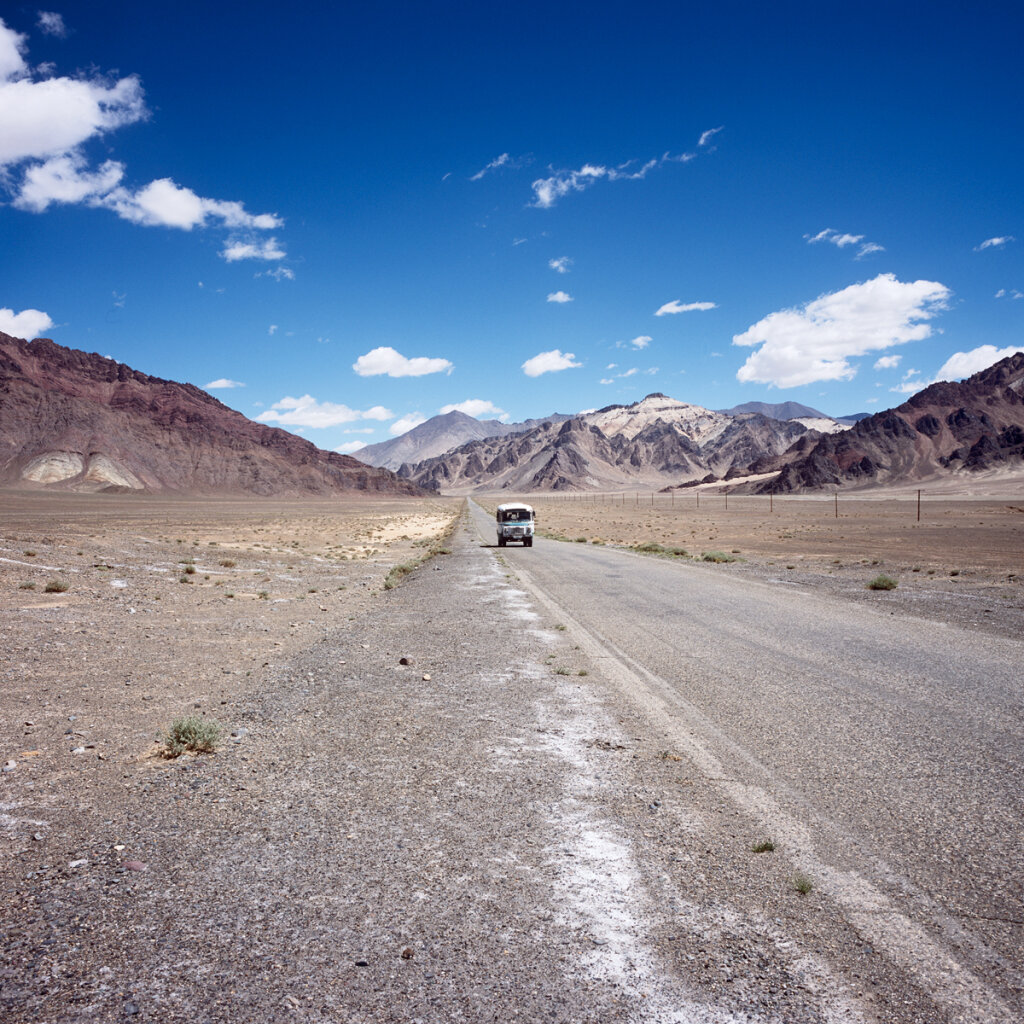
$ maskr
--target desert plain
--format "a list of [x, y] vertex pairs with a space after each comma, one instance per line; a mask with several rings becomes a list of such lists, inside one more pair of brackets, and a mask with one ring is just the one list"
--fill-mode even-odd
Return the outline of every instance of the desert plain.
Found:
[[[708, 902], [689, 924], [655, 928], [657, 954], [737, 1020], [924, 1020], [932, 1003], [901, 985], [855, 935], [842, 949], [828, 903], [794, 901], [782, 870], [748, 854], [751, 839], [686, 763], [643, 721], [600, 693], [600, 672], [560, 624], [515, 589], [516, 557], [526, 566], [544, 550], [491, 552], [492, 536], [474, 532], [461, 500], [360, 498], [305, 502], [9, 493], [0, 500], [0, 611], [2, 643], [0, 822], [0, 1004], [10, 1022], [147, 1019], [378, 1021], [429, 1019], [673, 1020], [679, 994], [660, 992], [655, 968], [634, 950], [639, 887], [620, 840], [625, 826], [648, 851], [637, 862], [653, 890], [681, 871]], [[1015, 642], [1024, 630], [1024, 498], [926, 497], [918, 520], [915, 494], [847, 499], [734, 497], [697, 495], [532, 496], [542, 534], [574, 545], [682, 548], [706, 570], [801, 587], [905, 616], [945, 621]], [[224, 727], [216, 753], [164, 758], [161, 732], [184, 714], [208, 717]], [[690, 832], [659, 818], [683, 795]], [[816, 957], [824, 951], [856, 969], [841, 982]], [[895, 591], [875, 592], [866, 583], [882, 572], [898, 580]], [[448, 585], [445, 565], [457, 557], [469, 566]], [[734, 901], [753, 909], [749, 921], [720, 910]], [[737, 560], [703, 564], [716, 551]], [[511, 496], [477, 499], [485, 509]]]

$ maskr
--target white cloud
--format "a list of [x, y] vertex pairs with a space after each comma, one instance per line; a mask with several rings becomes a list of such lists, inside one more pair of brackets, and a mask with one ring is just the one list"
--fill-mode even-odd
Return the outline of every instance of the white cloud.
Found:
[[686, 304], [682, 304], [677, 300], [673, 300], [661, 306], [655, 313], [654, 316], [660, 316], [683, 313], [693, 311], [705, 311], [717, 308], [717, 304], [713, 302], [700, 301]]
[[449, 360], [442, 358], [419, 357], [407, 358], [390, 346], [376, 348], [358, 358], [352, 367], [359, 376], [385, 375], [396, 378], [403, 377], [416, 377], [441, 372], [450, 373], [454, 367]]
[[[123, 218], [141, 225], [174, 227], [186, 230], [214, 223], [230, 229], [261, 231], [283, 226], [277, 214], [250, 214], [240, 202], [205, 198], [165, 177], [134, 190], [124, 185], [125, 165], [111, 158], [92, 169], [81, 147], [118, 129], [146, 119], [149, 115], [139, 77], [131, 75], [117, 79], [98, 75], [56, 76], [48, 67], [37, 67], [32, 75], [25, 60], [25, 38], [0, 20], [0, 168], [5, 170], [0, 183], [12, 196], [12, 205], [40, 214], [52, 204], [79, 204], [111, 210]], [[64, 26], [59, 14], [39, 12], [42, 30], [58, 35]]]
[[367, 443], [363, 441], [356, 440], [348, 442], [334, 448], [333, 451], [342, 454], [351, 454], [366, 447]]
[[549, 177], [535, 180], [532, 184], [534, 199], [532, 206], [540, 208], [550, 208], [560, 199], [572, 192], [582, 192], [600, 180], [642, 180], [652, 170], [667, 163], [684, 163], [694, 159], [694, 155], [685, 153], [675, 156], [665, 153], [660, 157], [651, 159], [634, 169], [637, 161], [631, 160], [614, 167], [586, 163], [577, 170], [556, 171]]
[[831, 228], [826, 228], [815, 235], [805, 234], [804, 237], [810, 245], [820, 242], [827, 242], [836, 246], [840, 249], [855, 245], [859, 246], [855, 259], [860, 259], [873, 253], [886, 251], [883, 245], [873, 242], [863, 242], [864, 236], [845, 233], [841, 233]]
[[139, 78], [128, 76], [111, 83], [103, 79], [53, 77], [37, 80], [27, 77], [28, 69], [22, 56], [25, 38], [0, 22], [0, 166], [12, 166], [26, 160], [41, 160], [70, 153], [88, 140], [148, 117]]
[[638, 369], [634, 367], [617, 376], [624, 379], [631, 377], [638, 373]]
[[261, 271], [254, 273], [254, 278], [269, 277], [279, 282], [282, 280], [295, 280], [295, 275], [294, 271], [286, 267], [277, 267], [271, 270]]
[[106, 161], [94, 172], [87, 171], [84, 157], [76, 152], [66, 155], [52, 158], [42, 163], [31, 165], [26, 170], [20, 191], [14, 202], [15, 206], [35, 212], [42, 212], [52, 203], [78, 203], [95, 196], [108, 193], [119, 185], [124, 173], [123, 164], [110, 160]]
[[548, 294], [546, 301], [550, 303], [564, 304], [574, 301], [572, 296], [564, 291], [560, 290], [559, 291]]
[[509, 414], [488, 400], [474, 399], [469, 399], [462, 402], [445, 405], [439, 410], [442, 415], [455, 411], [459, 411], [471, 417], [478, 418], [485, 414], [503, 421], [509, 420]]
[[[229, 242], [219, 255], [228, 262], [234, 262], [247, 259], [270, 260], [276, 260], [284, 258], [286, 253], [278, 244], [276, 238], [272, 237], [264, 240], [247, 242], [239, 241]], [[291, 272], [287, 271], [286, 276]]]
[[220, 378], [204, 385], [204, 390], [244, 388], [246, 384], [226, 378]]
[[564, 274], [569, 272], [573, 261], [570, 257], [561, 257], [559, 258], [553, 258], [548, 261], [549, 267], [558, 273]]
[[47, 313], [34, 309], [27, 309], [15, 315], [13, 309], [5, 308], [0, 308], [0, 331], [16, 338], [31, 340], [53, 327], [54, 323]]
[[639, 336], [634, 338], [628, 343], [633, 349], [638, 350], [646, 349], [652, 340], [653, 340], [651, 336]]
[[999, 349], [992, 345], [986, 344], [965, 352], [958, 352], [949, 357], [936, 374], [936, 381], [963, 379], [989, 367], [995, 363], [1018, 352], [1024, 351], [1024, 346], [1012, 346]]
[[1015, 241], [1014, 236], [997, 236], [985, 240], [978, 245], [974, 247], [974, 251], [978, 252], [990, 248], [1001, 248], [1011, 242]]
[[872, 242], [866, 242], [859, 249], [855, 259], [859, 260], [867, 256], [877, 252], [885, 252], [885, 247], [879, 244]]
[[260, 422], [275, 422], [285, 426], [325, 428], [365, 419], [383, 421], [394, 416], [391, 411], [381, 406], [377, 406], [361, 411], [351, 409], [345, 405], [319, 401], [307, 394], [299, 398], [288, 396], [273, 404], [270, 409], [260, 414], [256, 419]]
[[28, 72], [23, 55], [25, 48], [26, 36], [11, 29], [0, 18], [0, 81], [6, 81], [19, 78]]
[[719, 126], [719, 127], [702, 132], [699, 139], [698, 144], [699, 147], [706, 147], [714, 136], [723, 130], [724, 126]]
[[873, 367], [875, 370], [892, 369], [898, 367], [902, 357], [901, 355], [891, 355], [881, 357], [875, 362]]
[[602, 385], [609, 385], [614, 383], [614, 378], [603, 378], [598, 382]]
[[419, 412], [408, 414], [392, 423], [388, 429], [390, 434], [394, 436], [399, 436], [411, 430], [422, 423], [426, 422], [426, 418]]
[[576, 362], [573, 353], [563, 353], [558, 349], [547, 352], [543, 352], [527, 360], [521, 367], [526, 375], [530, 377], [536, 377], [548, 372], [555, 372], [570, 368], [581, 367], [582, 363]]
[[931, 327], [925, 322], [945, 307], [951, 291], [940, 283], [928, 281], [900, 282], [890, 273], [822, 296], [798, 309], [776, 311], [733, 338], [734, 346], [760, 346], [737, 372], [738, 381], [758, 381], [782, 387], [793, 387], [817, 381], [851, 379], [857, 371], [847, 359], [931, 336]]
[[479, 171], [470, 177], [470, 181], [477, 181], [481, 179], [490, 171], [497, 169], [510, 163], [510, 155], [507, 153], [502, 153]]
[[367, 428], [347, 428], [342, 431], [343, 434], [348, 435], [370, 435], [376, 433], [376, 428], [369, 427]]
[[270, 324], [268, 330], [268, 335], [273, 336], [277, 331], [279, 329], [277, 324]]
[[67, 29], [62, 16], [60, 13], [44, 11], [38, 11], [38, 17], [37, 24], [39, 28], [44, 34], [54, 36], [60, 38], [65, 38], [68, 34]]

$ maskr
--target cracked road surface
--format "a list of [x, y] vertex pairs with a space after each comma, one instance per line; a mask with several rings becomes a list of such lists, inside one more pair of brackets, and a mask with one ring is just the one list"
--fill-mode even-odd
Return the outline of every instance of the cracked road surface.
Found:
[[1021, 1019], [1021, 642], [992, 640], [771, 584], [730, 579], [727, 567], [683, 565], [622, 552], [538, 539], [534, 548], [496, 550], [490, 519], [472, 503], [448, 555], [438, 557], [277, 671], [272, 683], [237, 696], [220, 711], [241, 736], [211, 757], [92, 766], [71, 798], [31, 787], [19, 771], [4, 779], [4, 814], [61, 836], [61, 853], [43, 858], [15, 826], [4, 874], [0, 1003], [7, 1021], [411, 1021], [711, 1022], [1009, 1022]]

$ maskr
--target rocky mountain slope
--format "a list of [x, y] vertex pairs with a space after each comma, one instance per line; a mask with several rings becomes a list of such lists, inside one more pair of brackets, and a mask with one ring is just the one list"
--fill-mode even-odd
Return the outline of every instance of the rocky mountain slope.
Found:
[[654, 394], [631, 406], [610, 406], [557, 424], [550, 422], [520, 433], [470, 442], [444, 455], [400, 468], [399, 475], [426, 487], [460, 494], [476, 490], [508, 489], [520, 492], [555, 490], [656, 487], [704, 478], [707, 474], [723, 477], [758, 459], [781, 454], [808, 431], [801, 423], [777, 421], [757, 414], [730, 416]]
[[1024, 472], [1024, 353], [1017, 353], [959, 383], [940, 382], [929, 386], [898, 407], [865, 418], [843, 434], [803, 440], [781, 457], [756, 460], [750, 468], [755, 473], [779, 470], [777, 478], [759, 485], [760, 491], [771, 488], [780, 493], [817, 489], [828, 486], [872, 485], [916, 481], [952, 474], [1003, 468]]
[[320, 450], [306, 440], [282, 430], [255, 423], [194, 386], [151, 377], [105, 357], [63, 347], [46, 338], [28, 342], [0, 333], [0, 485], [96, 491], [112, 488], [134, 491], [231, 492], [264, 495], [328, 495], [352, 490], [414, 494], [418, 488], [385, 470], [372, 468], [349, 457]]
[[369, 465], [396, 470], [405, 463], [417, 463], [442, 454], [473, 440], [504, 436], [525, 431], [549, 422], [561, 423], [571, 417], [559, 413], [542, 419], [533, 419], [518, 423], [507, 424], [497, 420], [479, 420], [457, 410], [446, 414], [435, 416], [397, 438], [365, 447], [354, 454], [355, 458]]

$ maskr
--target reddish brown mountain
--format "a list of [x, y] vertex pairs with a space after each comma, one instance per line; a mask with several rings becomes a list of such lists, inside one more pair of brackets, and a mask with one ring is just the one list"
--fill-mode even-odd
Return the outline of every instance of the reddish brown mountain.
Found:
[[760, 491], [793, 492], [839, 485], [851, 486], [902, 483], [1002, 469], [1024, 474], [1024, 353], [1017, 353], [959, 383], [940, 382], [929, 386], [898, 407], [867, 417], [845, 432], [800, 441], [781, 457], [761, 459], [749, 468], [753, 473], [781, 470], [775, 480], [760, 484]]
[[65, 348], [46, 338], [28, 342], [0, 333], [0, 486], [46, 486], [63, 489], [249, 493], [259, 495], [329, 495], [342, 492], [367, 491], [415, 494], [420, 490], [386, 470], [373, 468], [344, 455], [324, 451], [296, 435], [251, 421], [195, 386], [152, 377], [99, 355]]

